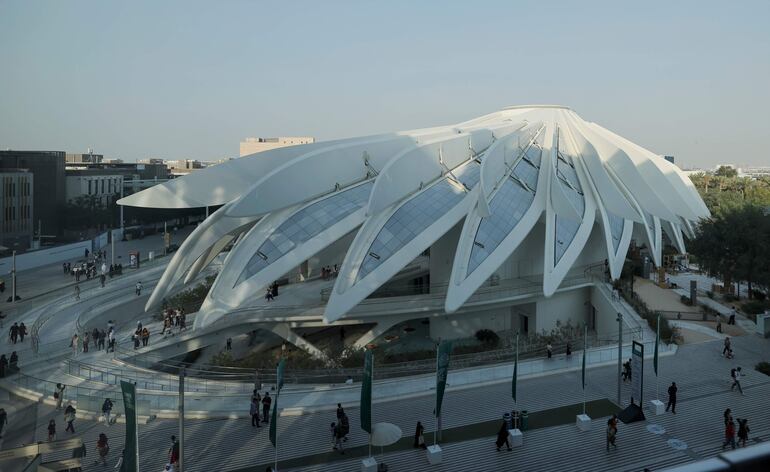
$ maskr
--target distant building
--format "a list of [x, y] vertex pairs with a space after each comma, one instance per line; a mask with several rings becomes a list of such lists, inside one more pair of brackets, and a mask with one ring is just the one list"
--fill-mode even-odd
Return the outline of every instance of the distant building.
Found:
[[675, 164], [675, 157], [670, 155], [666, 155], [665, 157], [664, 155], [664, 159], [673, 164]]
[[737, 169], [739, 176], [744, 177], [749, 177], [754, 178], [770, 176], [770, 167], [766, 166], [748, 166]]
[[59, 235], [62, 227], [61, 214], [65, 199], [65, 151], [23, 151], [7, 150], [0, 152], [0, 169], [25, 169], [32, 173], [34, 182], [33, 191], [33, 211], [34, 225], [36, 229], [39, 221], [44, 235]]
[[75, 153], [67, 153], [65, 156], [65, 160], [67, 164], [92, 163], [99, 163], [103, 162], [104, 158], [103, 154], [95, 154], [91, 152], [85, 154]]
[[92, 197], [106, 207], [112, 204], [122, 195], [123, 175], [114, 172], [109, 169], [94, 169], [67, 169], [66, 174], [65, 197], [67, 202], [71, 202], [83, 196]]
[[34, 174], [24, 169], [1, 169], [0, 174], [0, 230], [0, 245], [10, 250], [15, 250], [19, 251], [28, 249], [31, 245], [34, 228], [33, 219], [33, 212]]
[[262, 138], [250, 137], [240, 142], [240, 156], [243, 156], [283, 147], [305, 144], [314, 143], [316, 138], [310, 137], [290, 137]]
[[196, 160], [167, 160], [165, 162], [169, 170], [170, 176], [175, 176], [186, 175], [195, 170], [201, 169], [206, 167], [200, 161]]

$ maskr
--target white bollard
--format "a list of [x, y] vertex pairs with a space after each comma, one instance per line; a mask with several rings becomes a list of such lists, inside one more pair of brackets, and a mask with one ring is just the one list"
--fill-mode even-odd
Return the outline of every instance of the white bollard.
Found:
[[373, 457], [369, 457], [362, 460], [362, 464], [361, 469], [362, 472], [377, 472], [377, 462], [375, 458]]
[[518, 447], [523, 445], [523, 433], [518, 429], [512, 429], [508, 431], [509, 441], [512, 447]]
[[442, 450], [440, 446], [436, 444], [437, 445], [427, 446], [427, 456], [429, 463], [433, 465], [442, 463]]
[[650, 402], [655, 415], [661, 415], [665, 413], [665, 407], [664, 403], [659, 400], [651, 400]]
[[591, 430], [591, 419], [588, 415], [584, 414], [576, 415], [576, 424], [577, 428], [581, 431], [587, 431]]

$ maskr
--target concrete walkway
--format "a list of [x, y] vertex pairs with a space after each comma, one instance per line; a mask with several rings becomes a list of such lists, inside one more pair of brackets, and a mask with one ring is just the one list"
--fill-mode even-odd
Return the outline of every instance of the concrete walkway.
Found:
[[[770, 437], [770, 416], [766, 415], [764, 397], [770, 393], [770, 378], [749, 369], [757, 360], [770, 358], [770, 343], [756, 336], [746, 336], [735, 342], [736, 361], [721, 358], [721, 341], [716, 341], [681, 347], [676, 354], [661, 360], [660, 393], [673, 379], [679, 386], [679, 403], [676, 416], [648, 417], [648, 422], [621, 425], [618, 442], [623, 453], [604, 453], [604, 417], [594, 419], [591, 432], [579, 434], [573, 424], [546, 427], [525, 433], [525, 446], [510, 453], [495, 453], [493, 443], [495, 431], [489, 431], [486, 437], [443, 445], [445, 465], [430, 468], [422, 450], [404, 450], [384, 454], [393, 471], [474, 470], [578, 470], [595, 471], [656, 469], [713, 455], [721, 445], [722, 429], [721, 412], [729, 405], [736, 417], [749, 417], [753, 437]], [[267, 438], [267, 427], [252, 428], [248, 419], [191, 419], [186, 422], [187, 472], [237, 470], [262, 472], [273, 459], [274, 450]], [[509, 381], [496, 384], [483, 384], [447, 391], [444, 402], [444, 429], [450, 429], [500, 419], [502, 412], [513, 409]], [[278, 426], [280, 454], [283, 460], [318, 454], [326, 455], [331, 448], [328, 432], [329, 423], [335, 420], [334, 412], [325, 410], [297, 416], [281, 415]], [[518, 408], [534, 412], [571, 405], [581, 401], [580, 374], [580, 370], [519, 380]], [[425, 425], [428, 439], [435, 427], [431, 415], [434, 399], [431, 394], [374, 404], [373, 422], [387, 421], [398, 425], [408, 437], [418, 419]], [[156, 470], [164, 464], [172, 433], [177, 435], [177, 420], [158, 420], [140, 426], [140, 470]], [[92, 453], [97, 435], [104, 431], [111, 440], [110, 467], [114, 464], [122, 447], [124, 431], [120, 424], [110, 427], [89, 420], [77, 420], [76, 429]], [[586, 400], [616, 399], [616, 369], [614, 365], [589, 370]], [[360, 471], [360, 459], [346, 460], [341, 454], [338, 461], [292, 469], [306, 471]], [[358, 409], [352, 405], [345, 408], [350, 418], [351, 432], [346, 447], [359, 447], [366, 444], [368, 436], [359, 429]], [[669, 438], [683, 439], [690, 446], [684, 451], [672, 449], [664, 439], [645, 430], [650, 422], [665, 426]], [[739, 362], [745, 367], [744, 396], [729, 391], [729, 369]], [[49, 406], [41, 405], [34, 434], [39, 438], [45, 438], [45, 425], [50, 418], [62, 419]], [[656, 397], [656, 384], [649, 359], [645, 364], [645, 401]], [[622, 383], [622, 401], [627, 402], [630, 395], [630, 383]], [[88, 463], [84, 471], [103, 469]], [[20, 419], [11, 416], [12, 428]], [[554, 455], [554, 446], [561, 452]]]

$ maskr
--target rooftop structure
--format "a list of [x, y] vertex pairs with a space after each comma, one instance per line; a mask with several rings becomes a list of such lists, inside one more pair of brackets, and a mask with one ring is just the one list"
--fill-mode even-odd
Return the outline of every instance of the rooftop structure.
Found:
[[313, 143], [315, 142], [315, 138], [311, 137], [287, 137], [265, 138], [250, 137], [240, 142], [240, 155], [241, 157], [252, 154], [280, 148], [290, 146]]
[[355, 320], [389, 327], [397, 320], [431, 316], [431, 336], [444, 338], [467, 336], [479, 328], [547, 331], [570, 319], [597, 328], [615, 317], [592, 290], [588, 270], [599, 267], [600, 276], [619, 277], [631, 239], [647, 248], [657, 266], [661, 263], [664, 232], [679, 252], [685, 251], [683, 234], [693, 235], [693, 222], [710, 214], [690, 181], [670, 162], [559, 105], [509, 108], [453, 125], [302, 145], [274, 150], [205, 169], [122, 199], [119, 204], [144, 207], [173, 208], [225, 205], [201, 224], [176, 253], [147, 304], [150, 309], [208, 265], [226, 245], [236, 240], [196, 320], [196, 328], [202, 328], [258, 302], [266, 287], [278, 279], [311, 286], [329, 268], [335, 277], [322, 292], [322, 307], [292, 295], [296, 305], [271, 315], [263, 308], [249, 316], [252, 321], [316, 320], [326, 324]]

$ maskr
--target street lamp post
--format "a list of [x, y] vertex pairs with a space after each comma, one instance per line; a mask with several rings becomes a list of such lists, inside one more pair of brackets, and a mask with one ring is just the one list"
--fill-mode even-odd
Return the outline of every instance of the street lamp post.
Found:
[[16, 282], [16, 252], [15, 249], [12, 253], [12, 269], [11, 273], [12, 277], [12, 303], [16, 304], [16, 289], [17, 291]]
[[622, 364], [622, 356], [623, 332], [622, 328], [623, 320], [622, 314], [618, 312], [617, 314], [618, 328], [618, 358], [617, 385], [617, 400], [618, 406], [622, 407], [621, 400], [621, 386]]

